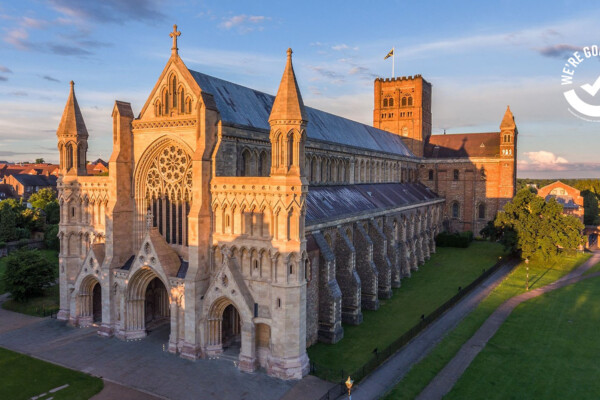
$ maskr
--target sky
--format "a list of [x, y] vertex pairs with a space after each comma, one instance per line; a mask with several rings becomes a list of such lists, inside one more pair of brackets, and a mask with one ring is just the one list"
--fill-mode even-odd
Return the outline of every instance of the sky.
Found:
[[[112, 130], [111, 112], [115, 100], [131, 102], [135, 114], [140, 111], [170, 56], [172, 24], [179, 25], [179, 54], [189, 68], [275, 95], [284, 67], [287, 47], [293, 48], [295, 70], [305, 104], [368, 124], [372, 123], [373, 79], [392, 76], [392, 60], [383, 57], [395, 47], [395, 76], [422, 75], [433, 85], [433, 133], [496, 132], [507, 105], [511, 106], [518, 128], [518, 178], [600, 177], [600, 125], [570, 113], [561, 85], [561, 74], [567, 58], [585, 46], [600, 45], [600, 3], [593, 1], [370, 1], [257, 1], [57, 0], [24, 0], [0, 3], [0, 160], [19, 161], [43, 157], [46, 161], [57, 162], [56, 132], [69, 91], [69, 81], [74, 79], [76, 93], [89, 133], [88, 160], [110, 158]], [[600, 74], [600, 59], [596, 55], [577, 67], [577, 82], [593, 84]]]

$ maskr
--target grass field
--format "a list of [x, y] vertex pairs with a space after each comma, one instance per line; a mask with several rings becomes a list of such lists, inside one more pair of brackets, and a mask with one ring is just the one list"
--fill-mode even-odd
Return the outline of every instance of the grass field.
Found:
[[[404, 378], [387, 396], [386, 400], [409, 399], [414, 399], [425, 387], [430, 381], [454, 356], [462, 346], [477, 330], [481, 325], [498, 306], [508, 299], [525, 291], [526, 273], [525, 263], [520, 263], [492, 292], [488, 297], [453, 330], [441, 342], [431, 353], [409, 371]], [[530, 287], [535, 288], [543, 286], [558, 279], [583, 263], [589, 258], [590, 254], [579, 254], [570, 256], [564, 255], [548, 263], [536, 260], [529, 263]]]
[[103, 389], [102, 380], [83, 373], [58, 366], [1, 348], [0, 349], [0, 395], [0, 399], [15, 400], [26, 399], [46, 393], [50, 390], [68, 384], [68, 387], [46, 396], [44, 398], [53, 397], [54, 400], [86, 400]]
[[418, 323], [421, 315], [430, 313], [457, 293], [460, 286], [465, 287], [474, 280], [486, 269], [494, 265], [504, 253], [500, 245], [488, 242], [473, 242], [468, 249], [448, 248], [440, 248], [418, 271], [413, 273], [411, 278], [403, 279], [401, 288], [395, 289], [391, 299], [381, 301], [381, 308], [376, 311], [363, 310], [363, 324], [356, 326], [344, 325], [344, 338], [335, 345], [318, 343], [307, 349], [310, 360], [322, 366], [336, 370], [353, 371], [370, 359], [375, 348], [383, 349], [412, 327]]
[[597, 399], [600, 392], [600, 382], [598, 378], [598, 356], [600, 349], [598, 338], [598, 322], [600, 318], [600, 279], [595, 277], [532, 299], [518, 306], [482, 351], [471, 364], [445, 399], [506, 399], [510, 398], [537, 399]]
[[[44, 294], [41, 296], [33, 298], [26, 302], [20, 303], [9, 299], [2, 304], [2, 308], [21, 313], [37, 316], [45, 316], [44, 312], [58, 311], [59, 307], [59, 285], [55, 285], [44, 290]], [[56, 266], [56, 276], [58, 276], [58, 253], [54, 250], [39, 250], [42, 254]], [[0, 294], [5, 292], [2, 278], [6, 265], [6, 257], [3, 257], [0, 261]]]

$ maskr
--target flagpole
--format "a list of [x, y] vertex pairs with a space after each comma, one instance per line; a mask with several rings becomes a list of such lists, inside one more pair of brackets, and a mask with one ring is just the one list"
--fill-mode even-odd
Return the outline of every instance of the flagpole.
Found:
[[392, 66], [392, 78], [395, 78], [395, 47], [393, 47], [392, 50], [392, 59], [393, 57]]

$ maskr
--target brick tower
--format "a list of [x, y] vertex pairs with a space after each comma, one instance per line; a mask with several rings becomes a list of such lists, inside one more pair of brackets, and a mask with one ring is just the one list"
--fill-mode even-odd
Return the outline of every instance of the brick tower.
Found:
[[401, 135], [409, 149], [417, 156], [423, 156], [423, 144], [431, 134], [431, 104], [432, 86], [420, 75], [383, 79], [378, 77], [374, 83], [374, 106], [373, 123], [374, 127]]

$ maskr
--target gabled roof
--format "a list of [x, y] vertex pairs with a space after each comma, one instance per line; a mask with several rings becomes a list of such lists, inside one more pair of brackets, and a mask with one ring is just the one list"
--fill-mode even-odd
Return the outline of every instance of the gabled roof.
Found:
[[25, 186], [56, 186], [57, 177], [53, 175], [46, 176], [42, 175], [16, 174], [12, 176], [20, 183]]
[[[309, 107], [305, 107], [305, 113], [308, 120], [306, 131], [309, 139], [334, 143], [377, 151], [412, 157], [413, 155], [404, 144], [400, 136], [357, 122], [319, 110]], [[188, 70], [203, 92], [212, 94], [224, 123], [261, 129], [266, 131], [270, 131], [269, 117], [274, 101], [274, 96], [195, 71]]]
[[365, 184], [330, 186], [310, 186], [306, 200], [306, 226], [312, 225], [330, 220], [361, 215], [367, 212], [383, 210], [405, 206], [439, 198], [435, 193], [420, 183], [382, 183], [380, 184]]
[[424, 156], [430, 158], [457, 158], [480, 157], [496, 157], [500, 155], [500, 133], [496, 132], [488, 133], [449, 134], [437, 135], [431, 135], [424, 148]]

